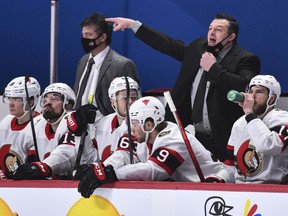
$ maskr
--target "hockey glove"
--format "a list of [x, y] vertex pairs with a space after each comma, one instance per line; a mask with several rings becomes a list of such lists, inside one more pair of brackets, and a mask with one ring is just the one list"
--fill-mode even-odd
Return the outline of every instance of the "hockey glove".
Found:
[[78, 187], [78, 191], [83, 197], [87, 198], [91, 197], [90, 196], [94, 191], [94, 190], [104, 184], [113, 182], [118, 181], [114, 170], [112, 165], [109, 165], [105, 167], [102, 163], [93, 163], [89, 164], [84, 164], [79, 167], [73, 179], [80, 180]]
[[74, 112], [71, 113], [67, 118], [67, 124], [68, 128], [70, 131], [71, 132], [77, 136], [81, 136], [84, 130], [86, 130], [86, 127], [88, 123], [91, 124], [95, 122], [96, 114], [96, 112], [98, 109], [95, 105], [91, 104], [87, 104], [80, 107]]
[[209, 178], [208, 176], [205, 180], [205, 182], [212, 183], [225, 183], [225, 181], [224, 180], [217, 177], [211, 176]]
[[280, 184], [285, 185], [287, 185], [288, 183], [288, 174], [286, 174], [282, 179], [280, 183]]
[[13, 178], [16, 180], [33, 179], [37, 180], [44, 179], [51, 176], [52, 172], [51, 168], [45, 163], [41, 162], [33, 162], [31, 163], [27, 163], [20, 166], [17, 169], [14, 173]]

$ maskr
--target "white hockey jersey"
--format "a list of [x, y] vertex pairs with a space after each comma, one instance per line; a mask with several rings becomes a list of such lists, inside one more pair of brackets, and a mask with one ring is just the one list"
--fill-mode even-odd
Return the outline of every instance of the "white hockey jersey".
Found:
[[[65, 116], [60, 122], [54, 135], [54, 138], [48, 141], [48, 134], [45, 128], [48, 126], [43, 127], [42, 132], [43, 136], [43, 142], [46, 138], [46, 149], [44, 146], [41, 156], [45, 155], [43, 162], [47, 164], [52, 170], [52, 175], [56, 175], [70, 173], [73, 171], [75, 164], [80, 143], [81, 139], [81, 136], [76, 136], [69, 131], [67, 127], [66, 120]], [[80, 164], [85, 163], [92, 163], [95, 159], [95, 153], [96, 149], [95, 149], [93, 140], [91, 140], [89, 136], [86, 136], [84, 140], [84, 147], [81, 159]]]
[[120, 138], [123, 134], [127, 133], [127, 126], [124, 120], [121, 125], [119, 125], [116, 112], [103, 117], [96, 126], [95, 139], [96, 139], [99, 158], [100, 161], [105, 161], [110, 155], [113, 152], [117, 149], [117, 146]]
[[[18, 167], [28, 161], [31, 156], [35, 155], [33, 138], [31, 128], [30, 121], [26, 123], [21, 125], [17, 124], [17, 118], [12, 115], [8, 115], [0, 122], [0, 169], [7, 175], [14, 172]], [[35, 126], [42, 120], [42, 115], [37, 112], [33, 118], [33, 122]]]
[[55, 133], [52, 128], [51, 126], [52, 125], [48, 123], [45, 118], [42, 118], [39, 122], [35, 127], [35, 132], [37, 135], [37, 144], [39, 156], [40, 161], [42, 161], [50, 155], [51, 151], [53, 151], [55, 148], [57, 144], [55, 144], [53, 143], [55, 135]]
[[[166, 122], [168, 123], [167, 127], [158, 134], [152, 146], [146, 145], [144, 143], [138, 144], [141, 148], [136, 147], [138, 163], [122, 166], [114, 167], [118, 180], [141, 180], [145, 181], [164, 180], [170, 178], [176, 181], [186, 181], [199, 182], [200, 180], [186, 146], [177, 125], [171, 122]], [[222, 162], [214, 162], [211, 157], [211, 153], [205, 149], [199, 141], [193, 136], [187, 133], [187, 135], [194, 153], [197, 159], [205, 178], [211, 176], [216, 176], [228, 182], [232, 182], [234, 179], [232, 174]], [[110, 161], [114, 162], [113, 157], [119, 157], [120, 151], [115, 151], [104, 163], [104, 165], [108, 165]], [[126, 156], [126, 164], [128, 154], [122, 150], [123, 156]]]
[[288, 141], [288, 135], [287, 131], [288, 125], [288, 112], [282, 110], [274, 109], [265, 116], [263, 120], [259, 119], [259, 118], [251, 120], [248, 125], [244, 115], [234, 123], [231, 134], [229, 139], [227, 148], [229, 160], [225, 161], [225, 164], [229, 165], [235, 173], [235, 183], [280, 183], [282, 178], [287, 172], [288, 152], [286, 148]]

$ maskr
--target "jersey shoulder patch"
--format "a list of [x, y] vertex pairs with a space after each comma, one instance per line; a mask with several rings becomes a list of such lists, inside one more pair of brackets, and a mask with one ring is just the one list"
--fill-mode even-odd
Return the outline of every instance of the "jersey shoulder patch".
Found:
[[171, 133], [171, 130], [167, 130], [169, 131], [163, 131], [158, 134], [158, 137], [162, 137], [167, 135]]

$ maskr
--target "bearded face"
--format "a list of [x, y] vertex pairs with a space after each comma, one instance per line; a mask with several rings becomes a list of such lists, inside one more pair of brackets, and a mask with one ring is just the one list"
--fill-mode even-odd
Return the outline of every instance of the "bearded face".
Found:
[[61, 95], [56, 93], [49, 93], [44, 96], [43, 106], [42, 113], [44, 118], [51, 123], [55, 122], [60, 118], [64, 111], [63, 104], [63, 99]]

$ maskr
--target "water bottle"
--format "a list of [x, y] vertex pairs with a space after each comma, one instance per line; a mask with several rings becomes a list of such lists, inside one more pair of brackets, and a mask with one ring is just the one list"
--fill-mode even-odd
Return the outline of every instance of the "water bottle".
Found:
[[237, 103], [241, 103], [243, 102], [245, 97], [244, 96], [243, 94], [235, 90], [230, 90], [227, 95], [227, 99], [232, 102]]

